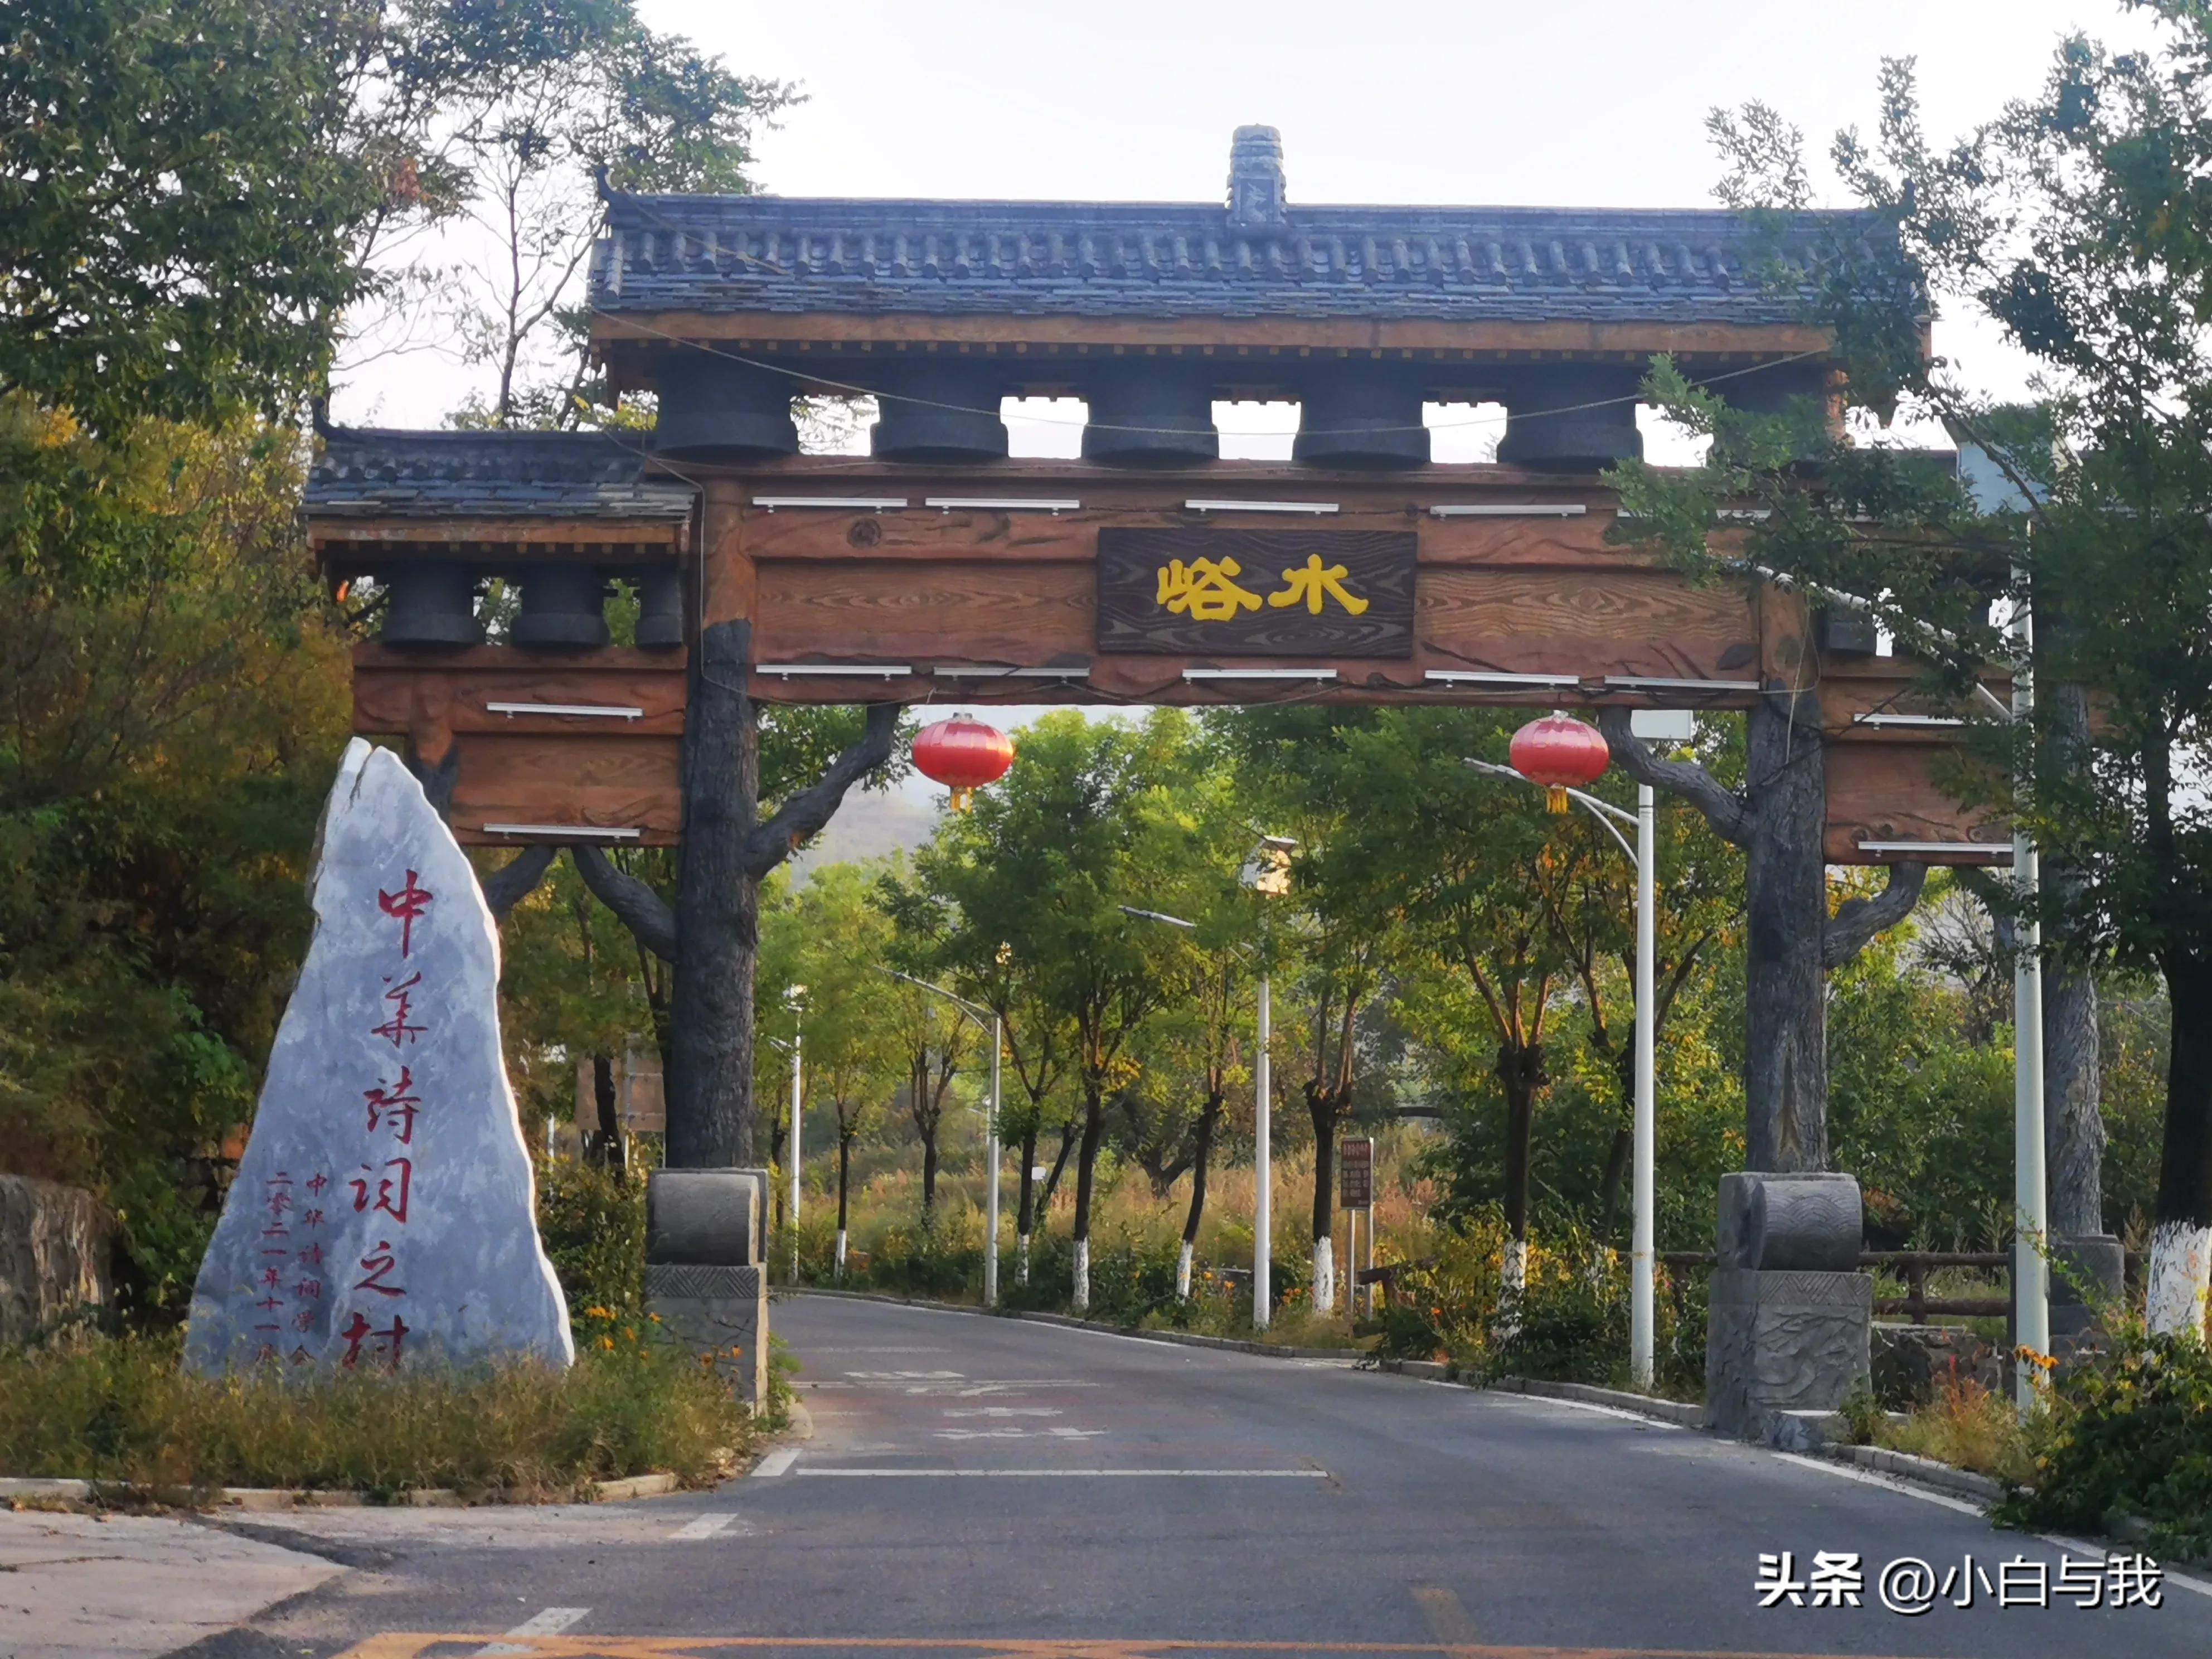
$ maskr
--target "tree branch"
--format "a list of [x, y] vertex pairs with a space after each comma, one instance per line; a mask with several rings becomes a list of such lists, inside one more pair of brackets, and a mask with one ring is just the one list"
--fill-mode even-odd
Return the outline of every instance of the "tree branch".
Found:
[[1827, 924], [1822, 939], [1822, 967], [1832, 971], [1850, 963], [1875, 936], [1903, 921], [1918, 903], [1929, 870], [1923, 864], [1908, 863], [1889, 866], [1889, 880], [1882, 891], [1870, 898], [1855, 898], [1845, 902]]
[[512, 860], [482, 880], [482, 891], [495, 919], [504, 918], [513, 907], [538, 886], [557, 855], [557, 848], [550, 844], [538, 844], [526, 848]]
[[799, 843], [820, 830], [834, 813], [850, 787], [890, 759], [902, 707], [896, 703], [881, 702], [868, 705], [862, 738], [838, 756], [817, 781], [792, 795], [768, 822], [753, 830], [747, 849], [746, 869], [756, 879], [764, 877], [788, 857]]
[[1630, 710], [1619, 707], [1607, 707], [1598, 710], [1598, 727], [1606, 738], [1612, 757], [1633, 781], [1686, 799], [1700, 811], [1717, 834], [1738, 847], [1748, 847], [1751, 836], [1751, 813], [1743, 800], [1723, 786], [1700, 763], [1659, 758], [1632, 730]]
[[629, 929], [640, 945], [669, 963], [677, 961], [677, 921], [671, 908], [647, 883], [615, 866], [599, 846], [584, 843], [570, 847], [572, 860], [586, 888]]

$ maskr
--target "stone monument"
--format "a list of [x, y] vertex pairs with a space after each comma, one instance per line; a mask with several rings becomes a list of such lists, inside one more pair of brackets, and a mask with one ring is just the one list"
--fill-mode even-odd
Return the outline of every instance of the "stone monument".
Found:
[[1735, 1173], [1723, 1176], [1719, 1196], [1718, 1262], [1710, 1284], [1706, 1395], [1711, 1423], [1723, 1431], [1763, 1437], [1781, 1411], [1832, 1411], [1869, 1378], [1873, 1279], [1857, 1269], [1863, 1225], [1856, 1178], [1843, 1174], [1790, 1175]]
[[758, 1404], [768, 1387], [768, 1286], [765, 1264], [769, 1173], [758, 1169], [661, 1170], [647, 1176], [645, 1284], [647, 1307], [672, 1339], [695, 1353], [713, 1358], [716, 1368], [750, 1404]]
[[268, 1364], [301, 1374], [461, 1363], [526, 1353], [564, 1366], [574, 1358], [564, 1297], [536, 1231], [532, 1172], [504, 1066], [496, 999], [501, 954], [495, 927], [470, 862], [398, 756], [356, 739], [349, 745], [323, 816], [311, 886], [315, 934], [276, 1038], [252, 1134], [194, 1288], [185, 1363], [205, 1376]]

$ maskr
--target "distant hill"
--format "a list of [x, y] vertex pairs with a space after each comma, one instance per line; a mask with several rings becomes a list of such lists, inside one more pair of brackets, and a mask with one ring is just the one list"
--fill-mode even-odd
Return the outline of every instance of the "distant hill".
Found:
[[934, 833], [939, 813], [940, 789], [922, 780], [912, 780], [921, 788], [901, 787], [884, 793], [856, 791], [848, 794], [823, 832], [789, 861], [794, 884], [804, 883], [816, 869], [834, 864], [879, 859], [895, 851], [912, 852], [928, 842]]

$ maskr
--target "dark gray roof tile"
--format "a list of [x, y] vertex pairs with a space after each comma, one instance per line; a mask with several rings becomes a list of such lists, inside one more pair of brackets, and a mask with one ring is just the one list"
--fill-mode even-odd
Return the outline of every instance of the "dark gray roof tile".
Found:
[[668, 479], [643, 477], [644, 442], [617, 434], [337, 428], [327, 431], [307, 486], [307, 509], [317, 517], [524, 515], [619, 520], [684, 519], [694, 501], [691, 487]]
[[[1292, 205], [1281, 228], [1235, 228], [1217, 205], [618, 195], [609, 201], [609, 232], [592, 262], [591, 302], [604, 310], [1181, 318], [1189, 316], [1390, 319], [1787, 322], [1801, 319], [1812, 282], [1777, 291], [1754, 269], [1766, 251], [1745, 217], [1729, 211]], [[1781, 220], [1780, 252], [1796, 270], [1808, 271], [1838, 240], [1878, 246], [1887, 233], [1873, 215], [1802, 213]]]

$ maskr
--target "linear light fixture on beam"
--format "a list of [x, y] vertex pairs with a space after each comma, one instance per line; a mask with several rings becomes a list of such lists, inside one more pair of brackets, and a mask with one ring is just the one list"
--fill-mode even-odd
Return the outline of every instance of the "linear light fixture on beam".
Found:
[[909, 505], [906, 498], [853, 496], [754, 496], [750, 504], [773, 512], [780, 508], [821, 508], [860, 511], [887, 511], [902, 509]]
[[1992, 857], [2010, 857], [2014, 852], [2013, 842], [1958, 842], [1938, 841], [1861, 841], [1856, 845], [1862, 854], [1903, 856], [1917, 854], [1943, 855], [1966, 854]]
[[1440, 519], [1470, 517], [1554, 517], [1564, 518], [1584, 515], [1588, 510], [1586, 505], [1575, 503], [1486, 503], [1483, 504], [1433, 504], [1429, 510], [1431, 515]]
[[1236, 680], [1291, 681], [1322, 683], [1337, 679], [1337, 672], [1333, 669], [1186, 669], [1182, 677], [1187, 682], [1210, 682]]
[[1756, 692], [1761, 689], [1759, 683], [1755, 681], [1620, 676], [1604, 676], [1602, 683], [1607, 690], [1637, 691], [1684, 691], [1719, 693]]
[[1431, 684], [1541, 687], [1560, 689], [1577, 688], [1581, 683], [1578, 676], [1498, 672], [1430, 670], [1424, 674], [1425, 680]]
[[1340, 511], [1339, 504], [1332, 502], [1207, 499], [1194, 499], [1185, 501], [1186, 509], [1197, 512], [1240, 512], [1317, 515], [1334, 514]]
[[1856, 716], [1852, 724], [1875, 727], [1954, 728], [1964, 726], [1967, 723], [1962, 717], [1943, 716], [1902, 713], [1875, 712]]
[[1076, 499], [931, 497], [924, 497], [924, 507], [938, 507], [946, 513], [957, 509], [1032, 511], [1046, 511], [1056, 516], [1061, 512], [1079, 510], [1082, 502]]
[[623, 842], [641, 839], [644, 831], [635, 827], [607, 827], [571, 824], [486, 823], [481, 826], [483, 833], [531, 837], [538, 840], [554, 837]]
[[487, 712], [503, 714], [512, 718], [517, 714], [614, 718], [634, 720], [642, 718], [644, 711], [641, 707], [621, 705], [599, 705], [495, 702], [486, 703]]
[[785, 678], [805, 677], [850, 678], [875, 678], [887, 680], [911, 676], [915, 671], [908, 665], [854, 664], [758, 664], [752, 671], [758, 675]]
[[932, 676], [953, 678], [1007, 678], [1047, 679], [1089, 679], [1091, 671], [1088, 665], [1064, 667], [1010, 666], [990, 665], [934, 665], [927, 671]]

